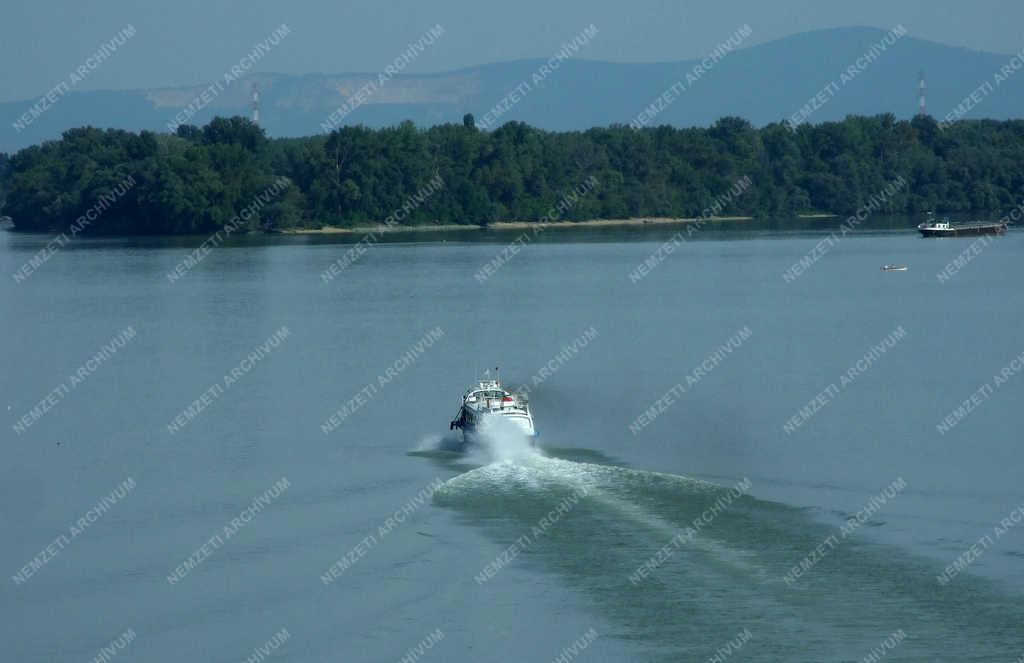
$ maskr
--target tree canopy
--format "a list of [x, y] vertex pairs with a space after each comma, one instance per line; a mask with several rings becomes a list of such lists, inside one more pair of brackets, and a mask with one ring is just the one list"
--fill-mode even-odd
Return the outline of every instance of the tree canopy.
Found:
[[421, 129], [408, 122], [378, 130], [353, 125], [307, 138], [268, 139], [262, 129], [243, 117], [216, 118], [203, 128], [181, 125], [173, 135], [82, 127], [65, 132], [61, 138], [0, 157], [0, 197], [18, 229], [52, 231], [66, 229], [128, 176], [135, 184], [101, 213], [83, 232], [104, 233], [209, 233], [223, 227], [285, 175], [292, 183], [264, 203], [247, 221], [249, 230], [364, 225], [384, 221], [438, 174], [445, 184], [405, 216], [404, 224], [485, 224], [500, 220], [537, 220], [590, 176], [598, 186], [566, 211], [564, 219], [696, 216], [743, 177], [750, 177], [750, 189], [731, 200], [721, 214], [779, 216], [817, 212], [850, 213], [901, 175], [908, 184], [886, 202], [891, 213], [996, 211], [1024, 202], [1024, 121], [965, 120], [943, 130], [928, 116], [899, 122], [890, 114], [790, 128], [778, 122], [759, 129], [739, 117], [724, 117], [708, 128], [653, 127], [636, 130], [620, 125], [583, 131], [547, 132], [513, 121], [493, 131], [480, 131], [469, 113], [462, 122]]

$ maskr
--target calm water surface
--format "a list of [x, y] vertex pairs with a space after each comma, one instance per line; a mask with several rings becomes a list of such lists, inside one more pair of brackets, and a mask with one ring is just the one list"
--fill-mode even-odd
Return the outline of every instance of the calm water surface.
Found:
[[[112, 661], [400, 661], [411, 649], [421, 661], [551, 661], [579, 642], [578, 661], [703, 661], [734, 642], [734, 661], [858, 661], [882, 647], [891, 661], [1015, 661], [1024, 651], [1024, 526], [995, 530], [1024, 500], [1019, 435], [1024, 376], [1013, 371], [997, 387], [994, 377], [1024, 351], [1024, 233], [1014, 232], [988, 245], [946, 283], [936, 277], [972, 240], [921, 240], [902, 221], [878, 225], [843, 239], [790, 283], [782, 275], [827, 234], [810, 222], [709, 228], [679, 247], [636, 283], [628, 276], [678, 229], [546, 232], [481, 284], [475, 276], [516, 234], [476, 233], [389, 237], [325, 285], [319, 275], [358, 238], [244, 238], [214, 251], [175, 284], [165, 277], [204, 238], [75, 240], [20, 284], [12, 276], [49, 238], [0, 232], [0, 302], [6, 333], [2, 396], [6, 419], [0, 480], [3, 660], [88, 662], [130, 629], [134, 637]], [[468, 458], [441, 451], [461, 393], [481, 369], [498, 365], [507, 385], [528, 385], [541, 438], [536, 452], [500, 435]], [[935, 578], [980, 539], [977, 558], [943, 585]], [[941, 434], [936, 426], [980, 389], [971, 413]], [[694, 378], [702, 363], [743, 328], [750, 335]], [[362, 391], [350, 416], [325, 435], [321, 425]], [[716, 513], [694, 536], [674, 539], [710, 508]], [[174, 419], [199, 399], [201, 410], [172, 433]], [[659, 413], [638, 432], [629, 425], [652, 406]], [[794, 580], [785, 575], [813, 554], [813, 565]], [[885, 263], [908, 263], [908, 273], [882, 273]], [[30, 413], [49, 394], [51, 400], [36, 421]], [[871, 503], [850, 532], [840, 528]], [[433, 329], [438, 340], [415, 347]], [[748, 478], [741, 497], [729, 491]], [[114, 342], [129, 326], [135, 337]]]

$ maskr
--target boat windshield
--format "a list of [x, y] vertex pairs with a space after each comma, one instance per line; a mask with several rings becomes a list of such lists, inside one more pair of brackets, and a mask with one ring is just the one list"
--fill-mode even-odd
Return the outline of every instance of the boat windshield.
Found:
[[481, 390], [472, 392], [469, 394], [469, 398], [488, 399], [504, 398], [505, 392], [498, 390]]

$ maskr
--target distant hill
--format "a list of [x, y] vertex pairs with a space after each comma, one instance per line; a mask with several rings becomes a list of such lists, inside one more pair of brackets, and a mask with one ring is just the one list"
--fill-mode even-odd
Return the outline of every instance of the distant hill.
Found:
[[[650, 125], [705, 126], [726, 115], [742, 116], [758, 126], [788, 118], [833, 81], [838, 83], [842, 72], [886, 35], [886, 31], [870, 28], [839, 28], [804, 33], [730, 53], [658, 113]], [[927, 75], [929, 112], [940, 119], [1008, 62], [1011, 56], [969, 50], [903, 36], [810, 117], [811, 122], [841, 119], [850, 114], [894, 113], [900, 119], [916, 113], [918, 72], [923, 69]], [[576, 59], [567, 61], [527, 92], [488, 129], [514, 119], [545, 129], [568, 130], [627, 123], [700, 62], [696, 60], [667, 63], [622, 64]], [[343, 124], [390, 125], [409, 119], [421, 126], [460, 121], [465, 113], [473, 113], [479, 122], [523, 81], [529, 81], [545, 60], [525, 60], [477, 66], [445, 73], [395, 76], [344, 119]], [[211, 84], [207, 82], [196, 86], [127, 91], [74, 92], [67, 94], [19, 133], [11, 125], [38, 100], [0, 103], [0, 151], [10, 151], [59, 136], [65, 129], [87, 125], [138, 130], [168, 131], [166, 124]], [[216, 115], [249, 115], [250, 85], [257, 84], [262, 94], [262, 123], [270, 136], [303, 136], [321, 132], [321, 124], [365, 84], [377, 80], [377, 74], [302, 75], [255, 74], [231, 83], [189, 121], [200, 126]], [[1010, 77], [991, 93], [967, 117], [1019, 118], [1024, 104], [1024, 75]]]

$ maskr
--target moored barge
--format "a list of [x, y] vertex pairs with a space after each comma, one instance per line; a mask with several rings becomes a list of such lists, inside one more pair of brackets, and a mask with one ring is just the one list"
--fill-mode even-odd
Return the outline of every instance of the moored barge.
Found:
[[1006, 232], [1008, 224], [1004, 222], [987, 222], [979, 221], [964, 223], [951, 223], [948, 218], [944, 218], [940, 221], [936, 221], [933, 213], [929, 213], [927, 221], [918, 225], [918, 229], [924, 237], [946, 237], [1002, 234]]

